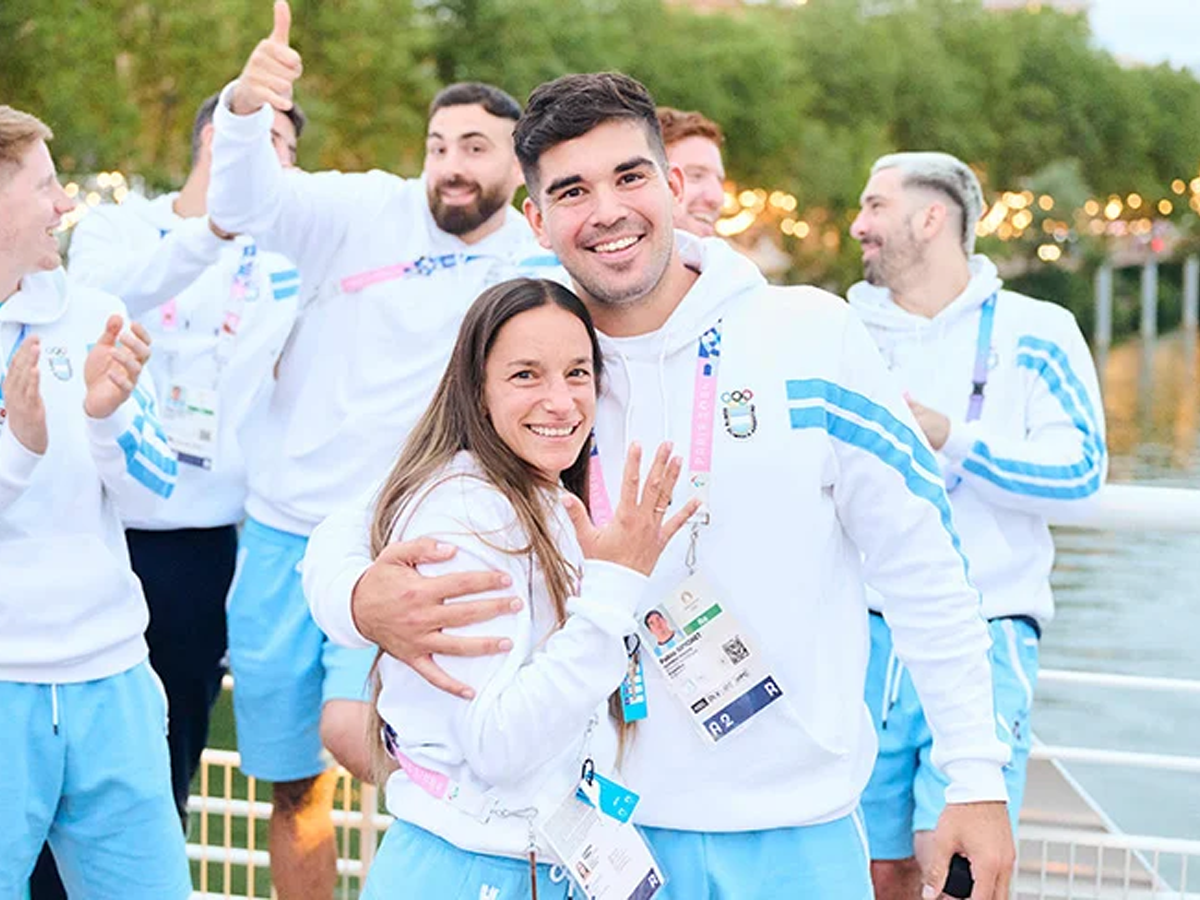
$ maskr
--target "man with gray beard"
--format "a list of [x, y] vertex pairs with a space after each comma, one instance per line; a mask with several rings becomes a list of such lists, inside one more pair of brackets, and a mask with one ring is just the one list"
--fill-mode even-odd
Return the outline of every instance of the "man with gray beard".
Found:
[[[1099, 491], [1106, 473], [1104, 418], [1094, 365], [1078, 326], [1068, 309], [1005, 289], [992, 261], [974, 252], [975, 228], [985, 203], [977, 177], [965, 163], [945, 153], [912, 152], [887, 155], [875, 162], [850, 233], [862, 246], [865, 280], [850, 288], [848, 302], [862, 319], [904, 392], [911, 412], [938, 457], [958, 533], [989, 624], [997, 735], [1012, 751], [1004, 773], [1011, 824], [1015, 833], [1031, 744], [1030, 714], [1037, 677], [1039, 638], [1055, 609], [1049, 584], [1054, 548], [1046, 519], [1054, 511], [1088, 502]], [[869, 589], [871, 651], [864, 695], [879, 739], [879, 753], [861, 805], [869, 842], [876, 900], [915, 900], [921, 893], [921, 873], [938, 854], [935, 827], [947, 801], [949, 779], [934, 760], [935, 735], [912, 678], [893, 650], [892, 632], [884, 618], [892, 598]]]

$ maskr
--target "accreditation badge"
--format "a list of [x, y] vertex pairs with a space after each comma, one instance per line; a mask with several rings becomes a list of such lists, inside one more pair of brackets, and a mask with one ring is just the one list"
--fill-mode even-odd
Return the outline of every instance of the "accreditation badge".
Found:
[[540, 825], [542, 835], [589, 900], [649, 900], [658, 894], [666, 880], [639, 831], [629, 820], [640, 797], [612, 780], [604, 777], [585, 766], [580, 782]]
[[652, 658], [674, 696], [707, 743], [714, 744], [745, 728], [751, 720], [783, 695], [780, 687], [754, 643], [713, 588], [699, 573], [692, 573], [665, 601], [642, 614], [639, 627], [643, 657]]
[[216, 464], [219, 415], [217, 390], [179, 383], [174, 383], [169, 386], [161, 406], [161, 421], [171, 448], [177, 455], [179, 462], [211, 471]]

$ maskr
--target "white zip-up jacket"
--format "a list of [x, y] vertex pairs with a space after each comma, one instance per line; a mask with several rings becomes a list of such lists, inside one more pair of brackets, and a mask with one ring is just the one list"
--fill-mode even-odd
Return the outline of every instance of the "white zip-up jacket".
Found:
[[208, 199], [209, 217], [225, 230], [253, 235], [261, 246], [296, 261], [306, 288], [298, 326], [279, 368], [279, 380], [263, 427], [249, 442], [271, 453], [270, 465], [258, 466], [252, 456], [248, 514], [269, 526], [303, 535], [340, 504], [371, 486], [389, 469], [398, 448], [426, 406], [444, 370], [465, 311], [486, 286], [519, 275], [562, 278], [556, 259], [537, 246], [523, 217], [510, 207], [502, 228], [473, 245], [439, 230], [430, 212], [423, 179], [406, 180], [380, 171], [358, 173], [283, 171], [269, 141], [273, 111], [267, 106], [252, 116], [236, 116], [227, 108], [228, 88], [214, 116], [213, 170]]
[[[485, 821], [427, 793], [400, 770], [391, 775], [386, 786], [388, 810], [468, 851], [523, 857], [529, 841], [528, 820], [503, 814], [535, 809], [539, 817], [550, 815], [578, 783], [584, 758], [591, 757], [599, 771], [611, 771], [616, 755], [616, 731], [606, 711], [606, 699], [618, 686], [627, 668], [623, 636], [636, 630], [633, 613], [648, 579], [638, 573], [615, 564], [584, 560], [561, 498], [547, 496], [553, 539], [565, 558], [581, 574], [580, 591], [567, 602], [568, 621], [559, 629], [541, 569], [528, 549], [530, 543], [506, 497], [486, 480], [471, 455], [464, 452], [401, 514], [394, 539], [431, 534], [459, 549], [451, 561], [419, 567], [427, 575], [493, 569], [509, 573], [513, 589], [496, 594], [521, 596], [525, 604], [521, 612], [492, 622], [455, 630], [464, 635], [499, 635], [512, 639], [513, 649], [506, 655], [473, 658], [436, 657], [446, 670], [477, 690], [470, 702], [434, 689], [407, 666], [385, 655], [380, 660], [379, 714], [397, 731], [399, 748], [412, 760], [484, 795], [490, 815]], [[539, 846], [539, 856], [555, 859], [548, 847]]]
[[[889, 291], [862, 282], [851, 287], [849, 301], [862, 318], [901, 387], [914, 400], [949, 417], [950, 435], [940, 454], [956, 525], [988, 618], [1026, 614], [1044, 625], [1054, 614], [1050, 575], [1055, 551], [1046, 519], [1064, 508], [1089, 503], [1103, 485], [1107, 468], [1104, 416], [1094, 364], [1074, 317], [1064, 308], [1003, 289], [994, 264], [980, 254], [971, 258], [971, 279], [965, 291], [933, 319], [909, 313], [892, 302]], [[983, 405], [979, 420], [966, 422], [983, 303], [997, 294]], [[885, 600], [873, 594], [870, 604], [877, 609]]]
[[[610, 495], [616, 497], [628, 442], [636, 440], [649, 449], [670, 438], [684, 455], [689, 444], [698, 340], [721, 321], [720, 361], [710, 500], [711, 524], [703, 528], [697, 545], [698, 567], [757, 641], [784, 693], [738, 734], [706, 747], [652, 666], [647, 666], [648, 719], [641, 724], [622, 770], [632, 787], [644, 794], [636, 815], [641, 824], [697, 831], [727, 832], [822, 823], [853, 811], [873, 768], [877, 739], [862, 697], [868, 649], [865, 580], [886, 589], [897, 651], [912, 673], [934, 733], [934, 761], [949, 776], [948, 803], [1007, 799], [1001, 770], [1010, 753], [995, 735], [988, 635], [976, 592], [967, 579], [938, 466], [862, 323], [840, 299], [813, 288], [771, 288], [751, 263], [720, 242], [676, 234], [684, 261], [702, 274], [661, 330], [640, 337], [603, 340], [607, 375], [596, 418], [599, 453]], [[305, 566], [305, 586], [316, 620], [335, 641], [359, 642], [350, 611], [350, 592], [367, 564], [361, 507], [333, 515], [312, 538]], [[652, 576], [639, 615], [677, 587], [686, 576], [687, 539], [669, 544]]]
[[0, 306], [0, 362], [6, 365], [20, 336], [40, 338], [39, 383], [47, 418], [48, 446], [44, 455], [32, 454], [0, 423], [0, 681], [66, 683], [87, 681], [122, 673], [147, 657], [143, 634], [149, 618], [140, 584], [131, 569], [120, 514], [148, 516], [172, 491], [177, 467], [156, 419], [152, 377], [144, 370], [132, 397], [106, 419], [91, 419], [84, 414], [84, 364], [90, 348], [103, 332], [109, 315], [128, 315], [119, 299], [70, 282], [62, 269], [25, 277], [18, 292]]
[[[230, 294], [251, 240], [223, 241], [213, 234], [205, 217], [181, 219], [172, 208], [177, 192], [149, 200], [132, 194], [124, 204], [96, 207], [74, 230], [69, 254], [71, 276], [122, 298], [131, 314], [149, 330], [154, 346], [150, 367], [165, 398], [174, 387], [216, 389], [218, 400], [216, 455], [211, 470], [181, 462], [178, 482], [171, 499], [151, 518], [126, 520], [128, 526], [153, 530], [218, 527], [238, 523], [243, 517], [247, 491], [246, 466], [239, 436], [250, 418], [263, 415], [274, 383], [273, 369], [295, 320], [301, 281], [294, 265], [278, 254], [254, 252], [244, 301], [238, 302]], [[228, 317], [235, 317], [231, 348], [218, 356], [219, 337]]]

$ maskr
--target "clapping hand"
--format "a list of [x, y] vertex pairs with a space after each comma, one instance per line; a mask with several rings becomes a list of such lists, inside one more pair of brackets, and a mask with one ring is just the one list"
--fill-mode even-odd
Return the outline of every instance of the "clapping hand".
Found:
[[131, 396], [141, 372], [150, 356], [150, 335], [140, 323], [132, 323], [132, 330], [121, 334], [123, 321], [119, 315], [111, 315], [107, 321], [104, 331], [87, 356], [84, 369], [86, 389], [84, 408], [87, 415], [95, 419], [107, 418]]
[[4, 399], [8, 424], [15, 438], [29, 451], [38, 455], [45, 454], [48, 444], [48, 435], [45, 408], [40, 392], [40, 379], [38, 367], [40, 355], [40, 338], [33, 337], [23, 343], [12, 359], [3, 383]]

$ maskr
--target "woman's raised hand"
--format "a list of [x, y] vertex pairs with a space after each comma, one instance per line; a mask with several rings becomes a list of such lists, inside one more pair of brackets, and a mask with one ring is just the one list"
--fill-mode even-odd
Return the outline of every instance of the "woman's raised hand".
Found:
[[565, 504], [586, 558], [613, 562], [647, 575], [652, 571], [666, 545], [700, 507], [700, 500], [692, 498], [670, 518], [665, 518], [682, 468], [681, 457], [671, 457], [672, 444], [666, 442], [659, 447], [643, 487], [640, 482], [641, 446], [634, 442], [629, 448], [622, 480], [620, 498], [611, 521], [600, 528], [592, 523], [582, 502], [574, 496], [568, 496]]

